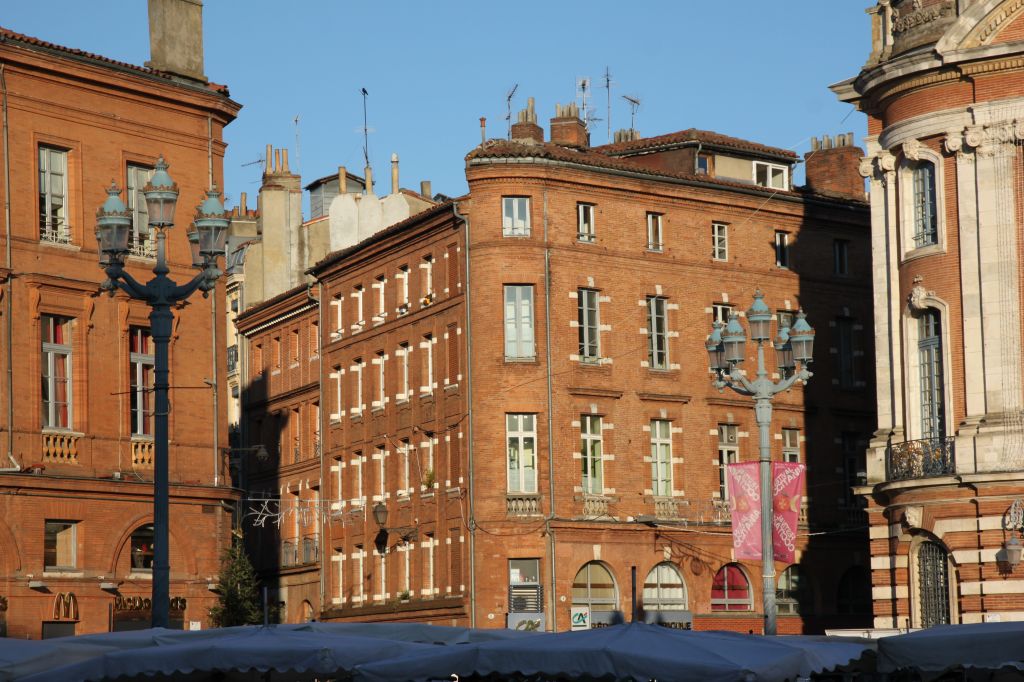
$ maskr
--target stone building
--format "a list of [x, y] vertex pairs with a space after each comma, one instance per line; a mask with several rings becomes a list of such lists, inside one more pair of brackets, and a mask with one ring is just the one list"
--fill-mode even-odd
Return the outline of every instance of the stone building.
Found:
[[[176, 0], [151, 0], [152, 60], [143, 68], [0, 29], [0, 101], [4, 124], [0, 159], [5, 169], [0, 189], [9, 205], [0, 224], [2, 259], [0, 295], [0, 453], [0, 632], [11, 637], [34, 638], [148, 626], [151, 588], [153, 485], [152, 375], [154, 363], [147, 306], [122, 295], [101, 296], [94, 214], [114, 177], [134, 217], [128, 272], [143, 281], [154, 264], [154, 246], [144, 230], [146, 214], [141, 192], [159, 156], [164, 155], [179, 186], [178, 226], [167, 241], [173, 278], [185, 281], [193, 275], [184, 227], [212, 180], [220, 183], [224, 148], [222, 132], [240, 110], [224, 87], [206, 81], [202, 65], [200, 4]], [[211, 387], [224, 380], [223, 355], [214, 351], [212, 299], [195, 298], [179, 311], [171, 348], [171, 618], [181, 627], [205, 627], [216, 596], [207, 588], [218, 572], [220, 551], [229, 542], [236, 492], [231, 487], [219, 448], [226, 444], [226, 423]], [[223, 321], [217, 321], [217, 339], [223, 340]]]
[[[327, 620], [413, 620], [484, 627], [569, 628], [571, 614], [587, 609], [595, 626], [630, 613], [632, 571], [643, 617], [683, 627], [761, 630], [760, 564], [733, 560], [723, 465], [757, 458], [752, 401], [714, 390], [703, 344], [714, 320], [747, 306], [759, 286], [784, 322], [802, 307], [818, 331], [818, 360], [811, 385], [778, 396], [773, 427], [773, 457], [808, 463], [808, 490], [796, 565], [779, 565], [780, 632], [798, 632], [868, 623], [866, 520], [850, 490], [863, 476], [862, 453], [875, 423], [872, 396], [868, 212], [851, 136], [821, 139], [806, 159], [808, 187], [793, 187], [792, 175], [799, 158], [789, 151], [695, 129], [646, 139], [624, 130], [615, 144], [592, 149], [574, 107], [558, 107], [547, 143], [531, 103], [506, 140], [487, 140], [467, 155], [468, 193], [343, 244], [309, 269], [314, 282], [247, 310], [240, 321], [249, 340], [249, 385], [285, 384], [293, 347], [299, 352], [295, 392], [315, 401], [317, 462], [287, 487], [258, 489], [267, 502], [255, 506], [268, 545], [305, 534], [320, 550], [305, 592], [285, 599], [289, 619], [308, 614]], [[245, 411], [246, 446], [275, 442], [297, 422], [282, 402], [281, 409]], [[298, 379], [316, 330], [318, 376]], [[265, 465], [279, 472], [278, 483], [293, 466], [283, 453]]]
[[1020, 245], [1024, 191], [1021, 180], [1024, 109], [1024, 3], [1007, 0], [885, 0], [868, 10], [873, 25], [871, 55], [857, 77], [831, 87], [842, 101], [851, 102], [868, 115], [867, 153], [860, 170], [870, 181], [878, 426], [867, 456], [868, 485], [858, 490], [869, 502], [875, 626], [884, 628], [1024, 619], [1024, 584], [1012, 550], [1020, 530], [1024, 475], [1024, 397], [1022, 393]]

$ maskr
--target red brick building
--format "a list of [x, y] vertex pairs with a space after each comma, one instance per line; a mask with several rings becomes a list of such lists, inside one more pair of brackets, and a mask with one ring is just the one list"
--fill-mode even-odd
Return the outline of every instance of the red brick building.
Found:
[[[172, 51], [154, 49], [152, 65], [144, 69], [4, 30], [0, 30], [0, 89], [4, 127], [0, 160], [5, 168], [0, 190], [10, 204], [0, 228], [2, 255], [0, 389], [0, 632], [12, 637], [31, 638], [148, 626], [152, 553], [152, 363], [147, 306], [121, 296], [99, 296], [100, 271], [93, 220], [113, 177], [136, 218], [127, 270], [143, 281], [155, 262], [152, 243], [138, 230], [147, 218], [140, 191], [160, 154], [165, 156], [180, 190], [179, 226], [167, 241], [173, 278], [191, 278], [191, 260], [183, 227], [212, 179], [220, 183], [223, 152], [222, 130], [239, 111], [224, 87], [208, 83], [202, 75], [202, 53], [190, 49], [188, 40], [174, 40]], [[216, 596], [207, 587], [219, 570], [219, 553], [230, 537], [236, 492], [231, 488], [219, 447], [226, 444], [225, 422], [209, 384], [223, 380], [223, 359], [212, 351], [211, 301], [199, 298], [176, 312], [177, 324], [171, 347], [171, 572], [172, 618], [187, 627], [205, 627]], [[163, 12], [175, 13], [176, 2], [151, 2], [155, 30], [193, 35], [201, 29], [200, 6], [190, 3], [171, 25]]]
[[[625, 131], [616, 144], [592, 149], [573, 107], [559, 108], [547, 143], [530, 104], [506, 141], [489, 140], [467, 155], [468, 195], [410, 217], [329, 255], [309, 271], [316, 281], [244, 314], [243, 323], [295, 314], [275, 338], [249, 336], [256, 367], [272, 368], [289, 334], [310, 329], [313, 313], [300, 311], [318, 299], [321, 469], [308, 494], [319, 512], [320, 580], [303, 597], [319, 618], [333, 620], [415, 620], [486, 627], [570, 628], [570, 615], [586, 607], [595, 625], [630, 613], [632, 570], [643, 617], [686, 627], [761, 630], [759, 564], [733, 562], [722, 464], [757, 459], [752, 401], [714, 390], [703, 344], [715, 318], [748, 306], [759, 286], [783, 319], [802, 307], [819, 334], [812, 384], [778, 396], [773, 427], [774, 457], [808, 463], [808, 497], [796, 567], [779, 565], [782, 632], [820, 631], [825, 626], [864, 626], [868, 612], [865, 520], [850, 491], [864, 468], [859, 456], [874, 425], [867, 357], [871, 357], [868, 215], [856, 162], [861, 153], [847, 136], [823, 139], [806, 159], [810, 188], [793, 188], [794, 153], [704, 131], [689, 130], [649, 139]], [[245, 417], [250, 431], [281, 433], [287, 420], [252, 412]], [[280, 491], [280, 509], [302, 519], [307, 492]], [[295, 400], [313, 386], [296, 387]]]
[[1024, 398], [1021, 380], [1021, 247], [1024, 84], [1019, 66], [1024, 50], [1024, 4], [1010, 1], [970, 2], [891, 0], [870, 8], [873, 26], [871, 55], [857, 77], [832, 87], [841, 99], [855, 104], [868, 115], [867, 155], [860, 166], [871, 187], [873, 274], [875, 309], [878, 424], [867, 458], [868, 485], [858, 490], [869, 502], [875, 626], [885, 628], [1024, 619], [1024, 580], [1010, 553], [1020, 532], [1024, 462]]

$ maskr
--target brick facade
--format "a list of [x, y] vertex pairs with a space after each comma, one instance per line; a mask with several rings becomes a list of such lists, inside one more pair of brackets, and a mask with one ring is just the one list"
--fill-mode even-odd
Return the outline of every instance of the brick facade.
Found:
[[[10, 213], [0, 233], [4, 253], [0, 330], [7, 353], [0, 353], [0, 435], [3, 454], [0, 491], [0, 631], [11, 637], [39, 638], [45, 630], [81, 633], [109, 631], [116, 616], [149, 618], [145, 602], [151, 594], [150, 572], [136, 555], [148, 552], [144, 534], [132, 542], [132, 535], [152, 522], [152, 431], [144, 424], [146, 407], [133, 421], [132, 404], [142, 393], [132, 390], [133, 349], [146, 356], [145, 344], [132, 346], [133, 335], [148, 328], [149, 308], [122, 295], [102, 296], [93, 221], [112, 178], [124, 188], [134, 167], [150, 168], [163, 153], [180, 188], [179, 223], [186, 223], [208, 184], [208, 166], [220, 183], [223, 152], [222, 131], [239, 110], [222, 87], [175, 81], [172, 76], [53, 45], [4, 30], [0, 53], [7, 133], [0, 158], [9, 172]], [[219, 446], [227, 444], [223, 404], [215, 420], [213, 388], [203, 382], [223, 380], [223, 359], [212, 351], [211, 300], [197, 298], [178, 311], [170, 353], [171, 596], [176, 598], [171, 616], [206, 627], [215, 596], [206, 586], [218, 573], [219, 554], [230, 538], [234, 493]], [[192, 277], [190, 252], [180, 226], [168, 238], [171, 276], [181, 282]], [[143, 281], [155, 261], [139, 243], [139, 257], [129, 257], [126, 270]], [[61, 327], [57, 334], [47, 332], [49, 322]]]

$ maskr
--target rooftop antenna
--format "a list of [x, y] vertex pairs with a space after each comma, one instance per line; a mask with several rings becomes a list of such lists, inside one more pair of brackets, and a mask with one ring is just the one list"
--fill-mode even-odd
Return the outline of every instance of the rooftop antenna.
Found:
[[301, 155], [300, 132], [300, 117], [297, 113], [293, 120], [295, 127], [296, 155], [296, 174], [301, 176]]
[[612, 143], [612, 124], [611, 107], [612, 97], [611, 93], [613, 81], [610, 72], [610, 68], [606, 66], [606, 69], [604, 75], [604, 86], [607, 92], [607, 142]]
[[582, 113], [581, 117], [588, 132], [589, 132], [591, 125], [589, 124], [602, 120], [596, 117], [590, 109], [589, 105], [591, 94], [591, 81], [589, 77], [581, 77], [576, 79], [578, 105]]
[[511, 121], [512, 111], [511, 102], [518, 88], [518, 83], [516, 83], [508, 92], [506, 96], [506, 107], [507, 111], [505, 119], [507, 122], [507, 133], [508, 139], [511, 139]]
[[635, 118], [637, 111], [641, 104], [641, 100], [635, 96], [623, 95], [623, 98], [629, 103], [631, 110], [631, 118], [630, 129], [635, 131]]
[[367, 105], [368, 91], [364, 86], [361, 90], [363, 100], [364, 118], [363, 134], [364, 138], [364, 148], [363, 146], [365, 166], [369, 167], [370, 165], [368, 151], [368, 136], [369, 130], [367, 120]]

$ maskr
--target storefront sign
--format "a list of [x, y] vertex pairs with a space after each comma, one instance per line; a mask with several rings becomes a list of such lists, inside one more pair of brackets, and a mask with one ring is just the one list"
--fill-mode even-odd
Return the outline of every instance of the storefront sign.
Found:
[[79, 621], [79, 609], [77, 599], [74, 593], [69, 592], [65, 593], [62, 592], [55, 595], [53, 603], [51, 620], [56, 621]]
[[[152, 602], [150, 597], [117, 595], [111, 607], [111, 631], [129, 631], [150, 628], [152, 616]], [[172, 597], [170, 600], [169, 629], [185, 629], [184, 612], [187, 606], [187, 600], [183, 597]]]
[[543, 613], [507, 613], [507, 628], [512, 629], [526, 631], [543, 631], [545, 627], [545, 617]]
[[572, 606], [570, 610], [571, 618], [571, 630], [575, 631], [580, 630], [587, 630], [591, 629], [591, 616], [589, 607], [581, 606]]

